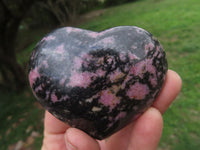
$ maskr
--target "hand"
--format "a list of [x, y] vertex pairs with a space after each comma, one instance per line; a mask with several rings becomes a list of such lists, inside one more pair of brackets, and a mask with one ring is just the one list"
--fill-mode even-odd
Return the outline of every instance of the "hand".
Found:
[[162, 115], [177, 96], [181, 88], [181, 80], [179, 76], [173, 71], [169, 70], [162, 90], [160, 94], [152, 106], [138, 118], [135, 122], [130, 124], [121, 130], [105, 140], [99, 141], [92, 138], [82, 131], [77, 129], [73, 128], [60, 121], [53, 116], [47, 112], [45, 113], [44, 132], [44, 138], [42, 148], [42, 150], [154, 150], [156, 149], [161, 137], [163, 125]]

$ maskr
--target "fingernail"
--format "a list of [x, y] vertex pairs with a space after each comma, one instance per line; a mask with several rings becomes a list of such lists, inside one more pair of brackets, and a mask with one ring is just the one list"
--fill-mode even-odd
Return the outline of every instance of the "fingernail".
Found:
[[65, 142], [67, 150], [79, 150], [71, 143], [70, 139], [70, 135], [68, 131], [66, 131], [65, 137], [65, 141], [67, 142]]

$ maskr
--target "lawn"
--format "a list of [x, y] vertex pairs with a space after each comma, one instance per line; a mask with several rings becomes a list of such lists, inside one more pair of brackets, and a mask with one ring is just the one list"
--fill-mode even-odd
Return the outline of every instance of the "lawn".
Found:
[[[107, 9], [98, 17], [96, 17], [85, 23], [80, 25], [79, 27], [96, 31], [100, 31], [111, 27], [125, 25], [132, 25], [141, 27], [147, 30], [157, 37], [162, 44], [167, 54], [169, 69], [172, 69], [179, 73], [183, 81], [182, 91], [175, 101], [164, 115], [164, 128], [162, 138], [159, 145], [159, 150], [195, 150], [200, 148], [200, 100], [200, 57], [200, 37], [199, 33], [200, 29], [200, 15], [199, 11], [200, 5], [200, 0], [141, 0], [136, 2], [118, 6]], [[20, 140], [26, 143], [26, 148], [38, 149], [41, 145], [42, 133], [43, 128], [42, 123], [43, 111], [35, 101], [29, 89], [20, 94], [0, 92], [1, 97], [0, 108], [1, 111], [0, 116], [0, 141], [1, 149], [4, 150], [8, 147], [12, 147], [14, 143], [19, 143]], [[32, 44], [24, 51], [18, 54], [19, 62], [25, 63], [28, 59], [20, 58], [23, 56], [28, 57], [34, 44]], [[32, 144], [29, 140], [36, 131], [37, 135], [32, 137]]]

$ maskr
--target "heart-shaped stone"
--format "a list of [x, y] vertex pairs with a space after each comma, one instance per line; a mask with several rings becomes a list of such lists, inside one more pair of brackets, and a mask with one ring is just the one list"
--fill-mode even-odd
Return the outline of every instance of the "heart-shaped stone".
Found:
[[50, 33], [41, 40], [36, 46], [33, 51], [30, 59], [29, 76], [30, 84], [34, 94], [43, 107], [59, 119], [74, 127], [81, 129], [93, 137], [99, 139], [103, 139], [118, 131], [130, 122], [134, 120], [152, 104], [162, 87], [167, 69], [167, 62], [164, 50], [158, 41], [148, 32], [140, 28], [132, 26], [122, 26], [109, 29], [98, 33], [86, 30], [76, 28], [68, 27], [58, 29]]

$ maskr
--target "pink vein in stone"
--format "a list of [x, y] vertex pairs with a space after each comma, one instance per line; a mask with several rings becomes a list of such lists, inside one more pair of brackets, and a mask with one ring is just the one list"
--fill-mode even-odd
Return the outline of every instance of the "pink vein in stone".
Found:
[[42, 86], [40, 84], [36, 89], [35, 87], [35, 91], [36, 93], [42, 90]]
[[152, 77], [153, 76], [149, 77], [149, 81], [150, 81], [153, 87], [155, 87], [157, 84], [157, 78], [155, 76], [155, 75]]
[[110, 44], [114, 44], [115, 42], [115, 41], [114, 37], [107, 37], [99, 41], [101, 43], [106, 45]]
[[80, 69], [83, 63], [83, 60], [79, 57], [75, 57], [74, 60], [74, 68], [78, 70], [79, 69]]
[[81, 54], [81, 58], [82, 58], [88, 61], [93, 59], [93, 56], [89, 54], [85, 53], [83, 53]]
[[54, 40], [55, 38], [55, 37], [51, 35], [46, 37], [45, 37], [40, 41], [45, 41]]
[[108, 57], [107, 61], [110, 65], [112, 63], [113, 59], [112, 57]]
[[32, 87], [34, 82], [35, 82], [36, 79], [41, 77], [38, 71], [38, 67], [35, 68], [29, 72], [29, 78], [30, 86]]
[[133, 45], [130, 47], [133, 49], [137, 49], [137, 46]]
[[[161, 51], [163, 49], [162, 45], [160, 45], [156, 47], [156, 51]], [[161, 55], [162, 57], [162, 54]]]
[[105, 91], [102, 91], [100, 95], [101, 95], [100, 100], [99, 98], [99, 102], [106, 106], [109, 106], [111, 111], [116, 105], [120, 103], [120, 102], [119, 98], [115, 96], [112, 92], [108, 90], [103, 90]]
[[140, 78], [144, 78], [143, 77], [144, 72], [146, 72], [146, 62], [144, 61], [140, 61], [142, 62], [139, 62], [135, 65], [131, 67], [129, 73], [135, 75], [135, 76], [139, 76]]
[[149, 44], [145, 45], [145, 53], [147, 54], [149, 50], [153, 50], [155, 46], [154, 45], [154, 44], [150, 42]]
[[147, 66], [146, 64], [146, 69], [150, 74], [151, 72], [151, 75], [149, 79], [149, 80], [153, 86], [156, 86], [157, 84], [156, 69], [154, 65], [152, 64], [153, 62], [152, 61], [154, 60], [150, 59], [147, 59], [146, 62]]
[[150, 91], [149, 92], [149, 88], [146, 84], [142, 84], [138, 82], [137, 82], [133, 85], [131, 85], [127, 92], [128, 93], [126, 93], [129, 98], [139, 100], [143, 100]]
[[126, 84], [128, 81], [132, 79], [133, 78], [129, 75], [127, 75], [123, 83], [122, 84], [121, 88], [124, 89], [125, 89]]
[[130, 52], [128, 52], [128, 56], [131, 62], [131, 60], [139, 59], [136, 55]]
[[68, 97], [70, 96], [66, 95], [62, 97], [61, 100], [64, 101], [70, 98]]
[[96, 63], [97, 61], [96, 66], [100, 66], [100, 65], [104, 64], [104, 57], [101, 57], [97, 59], [96, 61]]
[[157, 82], [157, 79], [155, 78], [156, 76], [156, 72], [155, 68], [152, 64], [152, 60], [150, 59], [146, 60], [144, 60], [139, 62], [136, 64], [132, 66], [131, 67], [127, 76], [122, 84], [122, 88], [125, 88], [126, 83], [130, 80], [132, 75], [136, 76], [140, 76], [138, 77], [143, 78], [144, 73], [147, 72], [151, 73], [153, 75], [153, 79], [152, 77], [149, 78], [151, 79], [149, 79], [153, 86], [155, 86]]
[[98, 35], [100, 35], [96, 32], [92, 32], [88, 33], [88, 36], [92, 38], [97, 38]]
[[126, 59], [126, 57], [124, 53], [120, 53], [119, 56], [121, 61], [125, 61]]
[[82, 73], [76, 72], [75, 71], [71, 73], [73, 74], [71, 75], [69, 83], [68, 82], [67, 86], [75, 87], [76, 86], [86, 88], [89, 86], [92, 81], [91, 78], [92, 76], [96, 76], [95, 75], [94, 73], [86, 72], [88, 71], [84, 72], [80, 72]]
[[121, 112], [115, 117], [115, 121], [119, 120], [120, 119], [125, 117], [127, 113], [125, 112]]
[[110, 78], [111, 82], [114, 82], [123, 77], [124, 75], [121, 71], [120, 72], [118, 68], [117, 70], [116, 70], [110, 74]]
[[105, 71], [101, 69], [97, 69], [99, 70], [95, 70], [97, 71], [95, 72], [97, 76], [100, 76], [101, 77], [105, 75], [106, 71]]
[[65, 52], [64, 45], [65, 44], [62, 44], [57, 47], [55, 52], [58, 54], [63, 54]]
[[82, 63], [83, 66], [87, 68], [89, 64], [90, 63], [91, 63], [95, 62], [96, 63], [97, 62], [97, 65], [101, 62], [98, 62], [97, 61], [99, 61], [99, 59], [97, 60], [98, 59], [94, 59], [96, 58], [91, 55], [86, 53], [83, 53], [82, 55], [81, 53], [80, 60], [75, 60], [75, 62], [77, 65], [76, 66], [80, 65]]
[[46, 69], [47, 68], [49, 67], [47, 60], [44, 60], [42, 63]]
[[60, 85], [63, 86], [64, 86], [65, 80], [66, 82], [67, 77], [66, 76], [62, 78], [59, 82]]
[[108, 56], [106, 59], [108, 63], [108, 65], [111, 65], [112, 63], [112, 68], [114, 68], [116, 64], [116, 61], [115, 61], [113, 56]]
[[112, 127], [114, 123], [122, 118], [126, 117], [127, 113], [125, 112], [120, 112], [115, 118], [111, 117], [109, 117], [110, 124], [109, 122], [108, 127], [108, 128]]
[[46, 90], [48, 91], [45, 92], [46, 94], [45, 100], [48, 100], [50, 92], [51, 91]]
[[51, 96], [52, 103], [53, 101], [54, 103], [58, 101], [58, 99], [56, 95], [54, 94], [56, 93], [52, 93]]

